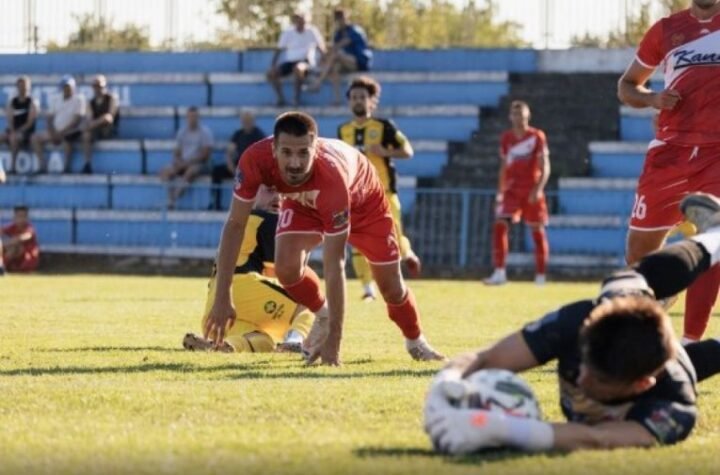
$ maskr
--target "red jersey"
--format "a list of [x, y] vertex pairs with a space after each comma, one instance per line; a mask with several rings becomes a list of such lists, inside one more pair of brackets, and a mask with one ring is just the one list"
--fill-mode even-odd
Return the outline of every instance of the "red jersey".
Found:
[[542, 130], [530, 127], [522, 137], [518, 138], [511, 129], [504, 132], [501, 136], [501, 143], [500, 147], [502, 155], [506, 157], [505, 180], [505, 190], [512, 188], [527, 188], [528, 190], [538, 183], [541, 176], [538, 157], [548, 153], [546, 136]]
[[636, 58], [643, 66], [653, 69], [662, 64], [664, 68], [664, 89], [676, 89], [682, 98], [673, 110], [661, 110], [656, 138], [668, 143], [694, 146], [720, 144], [720, 121], [718, 115], [720, 108], [720, 14], [708, 20], [699, 20], [692, 15], [688, 9], [657, 21], [648, 31], [640, 44]]
[[24, 253], [39, 254], [38, 248], [37, 235], [34, 227], [30, 224], [23, 228], [18, 227], [16, 224], [10, 224], [2, 228], [2, 235], [10, 237], [17, 237], [26, 233], [31, 233], [31, 238], [23, 243]]
[[280, 192], [285, 200], [293, 201], [322, 223], [323, 234], [337, 234], [347, 231], [351, 224], [355, 226], [387, 214], [384, 189], [373, 167], [367, 158], [359, 151], [339, 140], [319, 138], [316, 155], [309, 180], [298, 186], [291, 186], [284, 182], [272, 150], [273, 137], [268, 137], [250, 146], [242, 155], [238, 163], [234, 193], [235, 198], [245, 201], [253, 201], [261, 184], [274, 187]]

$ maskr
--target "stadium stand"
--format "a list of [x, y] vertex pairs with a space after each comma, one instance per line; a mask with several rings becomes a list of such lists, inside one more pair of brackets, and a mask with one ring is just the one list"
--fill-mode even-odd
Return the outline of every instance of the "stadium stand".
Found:
[[[550, 192], [553, 212], [548, 232], [552, 253], [551, 268], [614, 266], [622, 262], [625, 222], [633, 201], [633, 187], [641, 166], [646, 142], [651, 135], [651, 113], [619, 107], [613, 93], [617, 74], [551, 74], [538, 72], [538, 54], [531, 50], [446, 50], [377, 51], [373, 73], [383, 84], [380, 116], [391, 117], [412, 141], [417, 155], [410, 161], [394, 161], [401, 176], [400, 195], [409, 231], [426, 263], [440, 267], [467, 266], [478, 268], [489, 264], [488, 240], [497, 165], [497, 136], [507, 125], [507, 106], [512, 98], [523, 98], [533, 105], [533, 122], [547, 131], [551, 149], [555, 192]], [[223, 214], [205, 212], [210, 201], [210, 180], [202, 177], [179, 202], [177, 211], [165, 213], [166, 191], [156, 174], [170, 157], [174, 138], [187, 107], [198, 105], [204, 122], [217, 138], [212, 163], [222, 163], [225, 142], [237, 127], [240, 107], [250, 107], [257, 115], [258, 126], [271, 131], [274, 117], [283, 110], [268, 106], [275, 101], [263, 75], [270, 60], [270, 51], [240, 52], [192, 53], [66, 53], [38, 55], [0, 55], [0, 101], [12, 92], [17, 74], [31, 73], [34, 93], [45, 108], [57, 92], [57, 82], [62, 74], [75, 73], [82, 93], [90, 94], [88, 82], [96, 72], [105, 73], [122, 106], [117, 140], [97, 144], [93, 161], [95, 175], [11, 176], [6, 186], [0, 187], [0, 206], [9, 207], [21, 201], [31, 206], [41, 242], [57, 252], [81, 252], [212, 256]], [[330, 107], [330, 90], [328, 86], [318, 94], [306, 94], [306, 110], [317, 118], [322, 135], [335, 137], [337, 126], [348, 118], [347, 107]], [[532, 264], [527, 235], [510, 254], [510, 265]], [[227, 183], [223, 189], [223, 203], [230, 202], [231, 191]], [[7, 152], [0, 149], [0, 159], [7, 159]], [[75, 173], [82, 160], [73, 160]]]

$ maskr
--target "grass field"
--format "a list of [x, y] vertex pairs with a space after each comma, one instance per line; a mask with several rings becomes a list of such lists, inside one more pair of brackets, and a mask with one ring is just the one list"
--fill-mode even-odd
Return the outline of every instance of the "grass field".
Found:
[[[423, 399], [429, 380], [440, 365], [410, 361], [404, 350], [399, 332], [386, 317], [383, 304], [359, 302], [356, 282], [352, 282], [342, 368], [305, 367], [296, 356], [284, 354], [204, 354], [184, 352], [179, 343], [185, 331], [197, 331], [205, 287], [205, 279], [95, 276], [11, 276], [0, 281], [0, 473], [233, 473], [262, 474], [283, 473], [466, 474], [553, 473], [718, 473], [720, 432], [720, 375], [700, 387], [700, 420], [689, 441], [672, 448], [531, 456], [507, 452], [481, 456], [455, 458], [432, 455], [420, 422]], [[484, 345], [564, 302], [593, 295], [596, 284], [551, 284], [543, 288], [517, 283], [492, 290], [472, 282], [422, 281], [413, 284], [423, 314], [426, 334], [436, 347], [450, 355]], [[560, 419], [553, 366], [524, 374], [540, 398], [547, 420]], [[679, 303], [672, 318], [677, 329], [681, 324]], [[714, 317], [709, 334], [717, 337], [720, 327]]]

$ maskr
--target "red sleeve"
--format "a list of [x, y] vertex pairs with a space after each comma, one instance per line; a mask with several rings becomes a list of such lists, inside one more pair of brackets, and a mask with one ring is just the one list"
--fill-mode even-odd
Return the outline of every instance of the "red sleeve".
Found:
[[338, 180], [336, 184], [323, 189], [318, 196], [317, 209], [323, 224], [323, 230], [324, 234], [329, 235], [339, 234], [348, 230], [350, 226], [350, 197], [347, 187], [342, 181]]
[[663, 20], [657, 22], [647, 31], [638, 48], [636, 55], [636, 60], [645, 67], [650, 69], [654, 69], [664, 60], [666, 52], [663, 47]]
[[259, 187], [262, 183], [260, 167], [262, 156], [256, 152], [259, 148], [251, 146], [242, 154], [236, 169], [234, 191], [234, 197], [242, 201], [254, 201], [256, 195]]

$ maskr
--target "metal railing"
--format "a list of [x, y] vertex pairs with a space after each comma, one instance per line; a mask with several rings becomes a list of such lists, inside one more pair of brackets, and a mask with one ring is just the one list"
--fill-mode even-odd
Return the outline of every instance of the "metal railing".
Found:
[[[218, 31], [229, 27], [229, 23], [217, 10], [217, 2], [205, 0], [125, 0], [121, 1], [97, 0], [0, 0], [0, 8], [4, 20], [0, 35], [0, 50], [19, 52], [42, 52], [49, 42], [64, 44], [77, 27], [74, 18], [80, 15], [90, 15], [111, 20], [116, 27], [131, 23], [147, 30], [153, 47], [173, 50], [189, 43], [213, 42]], [[521, 26], [521, 36], [535, 48], [567, 48], [572, 38], [588, 35], [605, 37], [608, 33], [625, 31], [628, 20], [637, 16], [644, 4], [650, 5], [652, 21], [667, 13], [660, 0], [504, 0], [493, 2], [497, 20], [517, 22]], [[461, 6], [470, 0], [458, 1]]]

